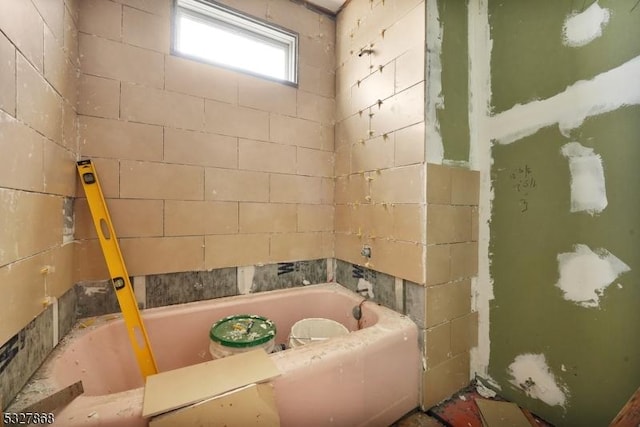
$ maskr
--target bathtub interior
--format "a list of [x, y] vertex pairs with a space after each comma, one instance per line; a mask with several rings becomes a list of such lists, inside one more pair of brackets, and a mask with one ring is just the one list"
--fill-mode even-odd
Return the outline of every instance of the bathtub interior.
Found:
[[[258, 295], [240, 296], [147, 310], [142, 313], [158, 367], [161, 372], [211, 360], [209, 352], [209, 329], [213, 323], [226, 316], [238, 314], [256, 314], [273, 320], [277, 326], [276, 344], [288, 343], [290, 330], [294, 323], [304, 318], [319, 317], [332, 319], [344, 325], [352, 332], [369, 327], [377, 323], [377, 315], [368, 304], [362, 304], [362, 316], [360, 322], [353, 317], [353, 309], [363, 301], [361, 297], [348, 291], [319, 286], [308, 287], [299, 292], [293, 290], [273, 291]], [[74, 330], [53, 355], [51, 379], [57, 387], [64, 387], [71, 377], [83, 381], [86, 396], [111, 394], [141, 387], [144, 383], [137, 366], [122, 320], [119, 316], [104, 316], [87, 328]], [[287, 352], [296, 351], [300, 349], [288, 349]]]

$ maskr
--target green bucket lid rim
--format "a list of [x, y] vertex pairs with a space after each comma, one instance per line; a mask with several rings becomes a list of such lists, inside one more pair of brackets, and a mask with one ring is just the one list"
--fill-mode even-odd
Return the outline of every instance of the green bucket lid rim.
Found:
[[[211, 327], [209, 335], [211, 340], [226, 347], [242, 348], [253, 347], [263, 344], [275, 338], [276, 332], [276, 327], [274, 322], [263, 316], [247, 314], [239, 314], [228, 316], [219, 320]], [[214, 332], [217, 327], [231, 320], [244, 320], [246, 319], [254, 319], [262, 321], [270, 326], [272, 328], [267, 331], [265, 335], [257, 338], [251, 341], [237, 341], [229, 340], [216, 336]]]

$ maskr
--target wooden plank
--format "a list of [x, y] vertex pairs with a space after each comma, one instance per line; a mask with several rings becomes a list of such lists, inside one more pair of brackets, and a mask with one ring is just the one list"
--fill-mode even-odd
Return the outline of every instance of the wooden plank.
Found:
[[277, 427], [281, 425], [277, 409], [272, 384], [262, 383], [264, 384], [253, 384], [241, 389], [232, 391], [205, 401], [155, 417], [149, 422], [149, 427], [167, 427], [182, 426], [205, 427], [244, 427], [248, 426]]
[[531, 427], [531, 425], [518, 406], [514, 403], [482, 399], [476, 399], [476, 404], [477, 404], [481, 414], [483, 423], [486, 427]]
[[79, 381], [68, 386], [37, 402], [32, 404], [20, 411], [22, 412], [52, 412], [68, 404], [84, 392], [82, 381]]
[[267, 381], [279, 375], [279, 370], [263, 349], [252, 351], [187, 367], [165, 372], [147, 377], [144, 395], [143, 410], [143, 416], [148, 417], [196, 403], [249, 384]]
[[638, 388], [621, 410], [611, 423], [609, 427], [636, 427], [640, 426], [640, 388]]

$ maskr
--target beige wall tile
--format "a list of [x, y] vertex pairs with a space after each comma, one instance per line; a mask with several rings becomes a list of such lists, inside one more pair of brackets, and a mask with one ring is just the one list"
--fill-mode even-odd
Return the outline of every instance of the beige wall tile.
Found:
[[[398, 4], [388, 5], [396, 8], [395, 16], [388, 13], [386, 15], [392, 17], [393, 25], [389, 26], [386, 30], [383, 38], [378, 39], [376, 45], [376, 55], [372, 57], [372, 62], [375, 67], [386, 64], [395, 58], [400, 56], [405, 52], [419, 46], [424, 45], [425, 35], [425, 18], [424, 1], [411, 11], [400, 8], [406, 6], [407, 0], [402, 5]], [[406, 34], [410, 34], [413, 36], [408, 38]], [[405, 10], [410, 13], [404, 13]]]
[[362, 265], [366, 262], [366, 258], [362, 257], [361, 254], [362, 245], [366, 242], [362, 239], [353, 234], [337, 233], [335, 235], [335, 254], [336, 258], [349, 262]]
[[170, 201], [168, 200], [164, 202], [165, 206], [164, 215], [164, 231], [166, 236], [192, 235], [229, 234], [238, 233], [238, 203], [230, 202], [192, 201]]
[[322, 245], [321, 252], [321, 258], [335, 258], [335, 234], [332, 232], [323, 232], [319, 234], [321, 234]]
[[271, 262], [293, 261], [304, 260], [319, 259], [323, 257], [323, 245], [322, 241], [323, 233], [283, 233], [279, 234], [272, 234], [270, 240], [270, 258]]
[[393, 230], [392, 234], [395, 239], [415, 242], [426, 243], [425, 237], [426, 233], [425, 226], [425, 206], [416, 204], [408, 204], [404, 205], [395, 205], [393, 208]]
[[335, 130], [336, 138], [336, 146], [340, 147], [347, 144], [359, 143], [364, 140], [369, 139], [369, 116], [367, 111], [362, 114], [356, 114], [336, 124]]
[[479, 201], [479, 187], [480, 183], [478, 171], [474, 171], [458, 168], [451, 168], [451, 187], [452, 191], [451, 196], [451, 203], [455, 205], [473, 205], [477, 206]]
[[297, 90], [293, 87], [284, 84], [250, 76], [238, 75], [238, 103], [239, 105], [265, 111], [292, 116], [296, 114], [296, 94]]
[[378, 170], [393, 167], [394, 163], [394, 148], [393, 135], [386, 137], [379, 137], [368, 140], [362, 143], [355, 143], [351, 145], [351, 170], [355, 172]]
[[106, 265], [98, 240], [77, 240], [74, 244], [73, 278], [75, 282], [90, 280], [104, 280], [109, 278], [109, 274]]
[[331, 205], [297, 205], [297, 232], [324, 231], [333, 231], [334, 227], [334, 207]]
[[202, 200], [204, 193], [204, 177], [203, 168], [199, 167], [158, 163], [125, 160], [121, 161], [120, 179], [120, 197], [125, 198], [152, 199], [195, 200]]
[[65, 9], [64, 0], [33, 0], [34, 5], [42, 17], [46, 25], [52, 32], [56, 39], [62, 42], [63, 39], [64, 7]]
[[454, 243], [471, 241], [471, 207], [465, 206], [433, 205], [428, 205], [427, 212], [427, 242], [435, 244], [444, 243]]
[[335, 181], [335, 202], [339, 204], [358, 203], [368, 203], [371, 199], [369, 187], [369, 181], [366, 179], [365, 174], [355, 174], [343, 177], [338, 177]]
[[73, 245], [69, 244], [63, 246], [57, 247], [52, 250], [45, 253], [44, 258], [46, 265], [51, 265], [56, 267], [47, 274], [47, 285], [46, 287], [48, 296], [59, 297], [74, 286], [73, 275], [73, 262], [74, 250]]
[[424, 249], [423, 245], [414, 243], [388, 240], [377, 239], [371, 244], [373, 255], [371, 258], [372, 268], [420, 284], [425, 283]]
[[[291, 30], [298, 32], [302, 36], [319, 37], [320, 31], [320, 14], [307, 8], [302, 4], [274, 1], [276, 2], [269, 2], [267, 6], [267, 13], [266, 15], [268, 20]], [[303, 51], [300, 55], [304, 55]]]
[[44, 288], [44, 276], [39, 273], [44, 264], [44, 255], [41, 254], [0, 268], [0, 291], [4, 297], [0, 299], [0, 309], [3, 314], [3, 320], [0, 324], [0, 342], [4, 343], [16, 334], [37, 316], [43, 310]]
[[335, 154], [335, 161], [334, 172], [335, 176], [342, 176], [347, 175], [351, 173], [351, 146], [347, 145], [343, 145], [336, 148]]
[[79, 65], [79, 38], [76, 23], [68, 7], [65, 7], [64, 14], [64, 49], [72, 63], [77, 66]]
[[470, 362], [469, 353], [465, 352], [446, 361], [430, 369], [424, 374], [423, 393], [423, 398], [422, 407], [429, 408], [439, 403], [469, 384], [470, 380], [470, 374], [469, 370]]
[[424, 186], [425, 188], [424, 168], [421, 164], [399, 168], [387, 169], [375, 174], [371, 183], [371, 194], [373, 201], [377, 202], [400, 203], [424, 203]]
[[0, 110], [0, 131], [3, 135], [0, 139], [0, 152], [12, 154], [0, 156], [0, 187], [5, 187], [35, 191], [43, 191], [44, 187], [43, 174], [44, 160], [43, 153], [45, 138], [21, 122], [4, 112]]
[[353, 107], [357, 110], [361, 110], [378, 105], [378, 101], [383, 101], [394, 95], [394, 84], [395, 68], [394, 63], [390, 63], [381, 69], [377, 69], [371, 74], [351, 87], [351, 100]]
[[272, 172], [289, 173], [293, 174], [296, 170], [296, 147], [279, 144], [240, 139], [239, 144], [239, 169]]
[[44, 76], [51, 86], [62, 95], [68, 92], [64, 86], [65, 84], [65, 66], [66, 56], [59, 41], [55, 37], [49, 28], [45, 25], [44, 30]]
[[395, 155], [394, 162], [395, 166], [400, 166], [418, 163], [424, 163], [425, 159], [425, 134], [424, 121], [415, 125], [399, 130], [394, 133], [395, 139]]
[[439, 324], [465, 315], [471, 312], [471, 290], [470, 279], [458, 282], [452, 282], [441, 285], [428, 287], [426, 291], [426, 326], [431, 327]]
[[326, 141], [325, 131], [319, 122], [274, 114], [270, 114], [270, 141], [285, 144], [317, 149], [332, 150], [331, 146], [332, 141]]
[[129, 7], [123, 6], [122, 33], [123, 41], [129, 44], [165, 53], [170, 52], [170, 20], [160, 16]]
[[63, 102], [63, 120], [62, 141], [62, 145], [71, 151], [78, 152], [78, 117], [74, 106], [67, 102]]
[[[108, 199], [107, 199], [106, 203], [116, 236], [120, 238], [145, 237], [163, 237], [163, 200]], [[75, 199], [74, 207], [75, 221], [75, 239], [96, 239], [97, 235], [87, 202], [85, 198]]]
[[479, 208], [477, 207], [472, 207], [471, 211], [472, 225], [472, 233], [471, 240], [477, 242], [479, 239]]
[[62, 198], [53, 196], [6, 189], [0, 189], [0, 265], [4, 265], [32, 255], [62, 243]]
[[424, 48], [417, 47], [405, 53], [396, 59], [395, 64], [395, 91], [399, 92], [420, 82], [425, 80], [425, 61]]
[[44, 146], [44, 183], [45, 181], [44, 191], [53, 194], [58, 194], [73, 197], [76, 192], [75, 186], [76, 184], [76, 154], [50, 141], [45, 141]]
[[321, 198], [321, 180], [317, 177], [271, 174], [270, 179], [270, 201], [278, 203], [300, 203], [319, 204], [323, 202]]
[[238, 99], [238, 74], [213, 65], [202, 63], [192, 60], [175, 56], [165, 56], [165, 88], [169, 90], [228, 103], [236, 103]]
[[478, 312], [474, 312], [451, 321], [451, 350], [454, 355], [460, 354], [468, 351], [477, 345], [478, 335]]
[[79, 51], [81, 58], [81, 71], [87, 74], [110, 78], [127, 82], [131, 82], [157, 88], [162, 88], [164, 84], [163, 72], [164, 68], [163, 54], [145, 49], [94, 36], [80, 33], [79, 38]]
[[231, 105], [215, 101], [206, 100], [205, 107], [205, 131], [243, 138], [267, 141], [269, 134], [269, 114], [265, 112], [249, 108]]
[[171, 12], [171, 7], [172, 3], [171, 0], [115, 0], [116, 2], [144, 11], [158, 15], [168, 17]]
[[429, 163], [427, 165], [427, 202], [435, 204], [451, 204], [451, 167]]
[[335, 183], [333, 178], [321, 178], [320, 203], [325, 204], [334, 204]]
[[329, 177], [333, 177], [334, 169], [334, 154], [331, 152], [297, 147], [297, 162], [296, 169], [298, 174], [305, 175]]
[[295, 232], [297, 227], [297, 212], [296, 205], [292, 204], [256, 203], [240, 203], [239, 208], [239, 233], [246, 233], [290, 232]]
[[150, 124], [163, 125], [175, 128], [195, 130], [202, 130], [204, 121], [204, 99], [176, 93], [127, 83], [123, 83], [121, 98], [121, 118], [126, 120]]
[[122, 27], [122, 5], [111, 1], [97, 0], [81, 0], [79, 11], [78, 30], [86, 33], [118, 41], [121, 39]]
[[0, 34], [0, 108], [15, 117], [16, 113], [16, 52], [15, 48], [4, 35]]
[[206, 166], [234, 168], [238, 167], [238, 143], [237, 138], [195, 131], [180, 130], [169, 128], [164, 128], [164, 160], [171, 163], [188, 164]]
[[34, 66], [41, 71], [43, 70], [43, 51], [44, 53], [43, 33], [44, 23], [37, 10], [31, 1], [17, 0], [5, 0], [0, 3], [0, 27], [4, 33], [28, 60]]
[[79, 114], [108, 118], [118, 119], [120, 112], [120, 81], [83, 74], [79, 78], [77, 110]]
[[450, 245], [446, 244], [439, 245], [431, 245], [427, 246], [426, 271], [426, 282], [427, 286], [446, 283], [450, 281], [451, 277], [451, 252]]
[[333, 70], [328, 70], [323, 67], [316, 67], [303, 63], [299, 63], [299, 89], [327, 97], [333, 97], [335, 94], [335, 74]]
[[310, 92], [306, 92], [302, 90], [297, 90], [297, 116], [308, 120], [317, 121], [326, 124], [332, 124], [334, 120], [335, 104], [335, 99], [323, 96]]
[[451, 245], [451, 276], [452, 280], [476, 276], [478, 272], [478, 246], [477, 242], [468, 242], [466, 243], [459, 243]]
[[426, 331], [426, 340], [425, 344], [426, 348], [426, 361], [428, 369], [446, 361], [453, 355], [452, 351], [451, 328], [452, 330], [451, 322], [445, 322]]
[[62, 99], [33, 67], [19, 54], [17, 57], [17, 117], [42, 134], [54, 141], [58, 143], [62, 143]]
[[354, 210], [352, 206], [344, 205], [335, 205], [335, 211], [334, 226], [335, 232], [343, 233], [352, 231], [352, 226], [353, 222], [352, 218], [353, 210]]
[[245, 266], [269, 262], [269, 234], [235, 234], [231, 235], [205, 236], [205, 269], [239, 266]]
[[269, 174], [261, 172], [243, 171], [227, 169], [207, 168], [205, 171], [205, 200], [234, 201], [261, 202], [265, 202], [269, 201]]
[[140, 275], [158, 274], [185, 271], [196, 271], [204, 269], [204, 237], [164, 237], [162, 238], [144, 238], [122, 239], [121, 246], [123, 257], [127, 263], [128, 273], [133, 276]]
[[373, 239], [378, 238], [391, 238], [393, 231], [393, 209], [389, 206], [366, 204], [354, 206], [352, 218], [355, 223], [354, 226], [356, 230], [360, 230], [365, 235]]
[[300, 51], [299, 62], [326, 70], [327, 71], [335, 70], [335, 64], [334, 47], [332, 43], [325, 38], [302, 36], [299, 39], [299, 49]]
[[[102, 191], [105, 198], [115, 198], [119, 197], [120, 185], [120, 164], [118, 160], [92, 157], [91, 160], [99, 180]], [[76, 197], [85, 197], [85, 195], [83, 187], [76, 172]]]
[[64, 58], [62, 65], [64, 69], [62, 85], [60, 89], [61, 94], [64, 100], [72, 105], [76, 105], [78, 96], [78, 83], [79, 75], [78, 68], [68, 57], [63, 50]]
[[372, 108], [372, 113], [370, 129], [372, 136], [382, 135], [424, 121], [424, 84], [420, 83], [383, 101], [379, 108]]
[[79, 116], [79, 140], [80, 152], [83, 156], [111, 158], [133, 160], [163, 160], [163, 132], [162, 127], [144, 124], [99, 118], [84, 116]]
[[237, 10], [258, 18], [266, 19], [268, 3], [262, 0], [222, 0], [221, 3], [233, 8]]

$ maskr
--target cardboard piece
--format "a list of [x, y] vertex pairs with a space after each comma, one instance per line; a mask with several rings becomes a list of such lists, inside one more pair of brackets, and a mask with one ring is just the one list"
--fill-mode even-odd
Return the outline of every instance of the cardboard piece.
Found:
[[264, 382], [280, 375], [279, 370], [263, 349], [256, 350], [153, 375], [147, 377], [144, 394], [143, 409], [143, 416], [148, 417], [166, 412], [196, 403], [217, 396], [221, 394], [250, 384]]
[[524, 415], [519, 406], [513, 403], [484, 399], [476, 399], [476, 404], [480, 410], [482, 421], [484, 427], [531, 427], [530, 423]]
[[244, 427], [248, 426], [279, 427], [280, 421], [276, 406], [275, 397], [272, 385], [267, 383], [253, 384], [237, 390], [232, 391], [208, 400], [155, 417], [149, 422], [149, 427], [169, 427], [182, 426], [205, 427]]

